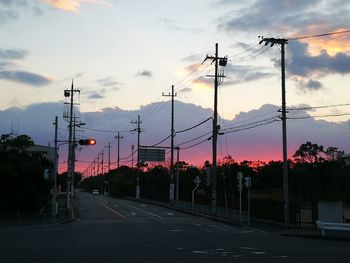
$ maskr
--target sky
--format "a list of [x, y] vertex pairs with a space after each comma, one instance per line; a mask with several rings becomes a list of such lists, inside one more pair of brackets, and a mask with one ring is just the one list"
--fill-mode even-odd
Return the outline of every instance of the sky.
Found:
[[[0, 24], [2, 35], [0, 47], [0, 82], [2, 93], [0, 97], [0, 110], [4, 116], [17, 111], [30, 115], [29, 111], [37, 106], [42, 109], [41, 115], [53, 120], [55, 115], [63, 116], [64, 89], [69, 89], [73, 78], [74, 87], [82, 91], [76, 99], [82, 119], [89, 127], [98, 128], [82, 118], [93, 113], [118, 112], [133, 113], [136, 117], [112, 124], [108, 117], [103, 125], [108, 130], [130, 130], [130, 121], [135, 120], [140, 112], [145, 125], [153, 119], [170, 98], [161, 95], [169, 93], [171, 85], [175, 85], [178, 101], [187, 104], [200, 106], [204, 112], [213, 108], [213, 79], [207, 75], [213, 74], [213, 66], [208, 59], [201, 65], [207, 55], [212, 56], [215, 52], [215, 43], [219, 43], [219, 57], [228, 57], [228, 65], [223, 69], [225, 77], [219, 88], [218, 110], [222, 120], [233, 122], [246, 113], [258, 111], [265, 105], [281, 105], [281, 91], [280, 50], [278, 46], [259, 45], [260, 36], [290, 39], [286, 47], [286, 94], [288, 107], [320, 107], [304, 113], [308, 116], [319, 116], [316, 120], [335, 126], [348, 123], [350, 109], [349, 104], [350, 56], [350, 34], [339, 34], [323, 37], [292, 40], [298, 37], [347, 30], [350, 20], [350, 3], [338, 0], [262, 0], [258, 1], [248, 0], [241, 1], [219, 0], [127, 0], [0, 0]], [[40, 142], [52, 141], [52, 136], [42, 137], [37, 123], [21, 123], [13, 117], [2, 117], [0, 128], [1, 133], [14, 129], [24, 132], [30, 130]], [[185, 113], [177, 122], [178, 127], [192, 126]], [[62, 104], [55, 114], [43, 106]], [[233, 148], [226, 151], [235, 156]], [[323, 106], [342, 105], [335, 107]]]

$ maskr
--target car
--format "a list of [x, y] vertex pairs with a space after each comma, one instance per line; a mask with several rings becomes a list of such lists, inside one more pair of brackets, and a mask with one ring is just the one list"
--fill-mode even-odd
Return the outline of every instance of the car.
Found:
[[99, 195], [100, 194], [99, 190], [95, 189], [93, 191], [92, 189], [92, 194], [95, 195]]

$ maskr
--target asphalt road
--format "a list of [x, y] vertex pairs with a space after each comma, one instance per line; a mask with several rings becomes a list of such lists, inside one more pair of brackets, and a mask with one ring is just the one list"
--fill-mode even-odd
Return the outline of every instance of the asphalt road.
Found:
[[6, 227], [0, 227], [0, 262], [138, 262], [333, 262], [349, 262], [350, 254], [350, 242], [329, 240], [301, 238], [280, 235], [280, 231], [253, 228], [234, 226], [156, 206], [125, 200], [115, 199], [104, 196], [96, 196], [86, 193], [80, 193], [78, 198], [79, 204], [79, 214], [77, 220], [72, 223], [40, 226]]

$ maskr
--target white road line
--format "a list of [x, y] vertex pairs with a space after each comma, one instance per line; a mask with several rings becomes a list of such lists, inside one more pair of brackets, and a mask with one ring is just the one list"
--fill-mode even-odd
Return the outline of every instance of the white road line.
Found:
[[105, 204], [103, 204], [104, 207], [112, 212], [117, 215], [125, 219], [127, 219], [127, 218], [114, 210], [109, 207]]
[[174, 214], [170, 212], [166, 212], [168, 215], [173, 216], [174, 216]]
[[131, 207], [133, 207], [133, 208], [146, 213], [158, 218], [163, 219], [165, 218], [158, 215], [152, 213], [139, 208], [132, 205], [128, 205]]
[[131, 213], [134, 217], [136, 214], [135, 212], [131, 212]]

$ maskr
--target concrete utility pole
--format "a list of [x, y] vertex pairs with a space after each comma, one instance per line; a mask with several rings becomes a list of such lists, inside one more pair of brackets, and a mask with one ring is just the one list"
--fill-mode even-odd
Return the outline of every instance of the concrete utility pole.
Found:
[[219, 128], [217, 124], [217, 108], [219, 77], [225, 77], [223, 76], [219, 76], [219, 66], [226, 66], [227, 62], [227, 57], [218, 57], [218, 43], [216, 43], [215, 48], [215, 56], [207, 56], [203, 62], [209, 59], [215, 62], [214, 88], [214, 114], [213, 118], [212, 141], [212, 162], [211, 185], [211, 204], [214, 212], [216, 212], [217, 200], [217, 143], [217, 139]]
[[[72, 178], [74, 175], [74, 171], [73, 140], [72, 142], [73, 136], [73, 120], [74, 100], [74, 94], [76, 93], [80, 93], [80, 90], [76, 89], [74, 89], [73, 81], [72, 79], [71, 89], [69, 90], [64, 90], [64, 95], [66, 98], [70, 98], [70, 102], [64, 104], [70, 104], [69, 119], [69, 127], [68, 125], [69, 130], [68, 151], [68, 158], [67, 162], [68, 166], [67, 171], [67, 208], [70, 208], [70, 194]], [[68, 117], [65, 114], [64, 117]]]
[[282, 104], [281, 109], [282, 115], [281, 120], [282, 118], [282, 132], [283, 154], [283, 180], [284, 212], [284, 223], [287, 227], [289, 224], [289, 197], [288, 174], [288, 167], [287, 144], [287, 134], [286, 119], [287, 121], [286, 112], [287, 114], [286, 107], [286, 101], [285, 78], [285, 45], [289, 43], [287, 39], [271, 38], [262, 38], [259, 43], [260, 44], [264, 41], [265, 45], [271, 43], [271, 48], [275, 44], [279, 44], [281, 47], [281, 62], [282, 96]]
[[131, 150], [132, 160], [131, 167], [133, 170], [134, 164], [133, 165], [134, 162], [134, 145], [131, 145]]
[[123, 139], [123, 136], [121, 136], [119, 131], [118, 130], [118, 135], [114, 137], [116, 138], [114, 139], [117, 139], [117, 168], [121, 167], [120, 166], [120, 139]]
[[106, 193], [105, 192], [105, 182], [104, 167], [104, 152], [102, 149], [101, 156], [101, 170], [102, 186], [102, 194]]
[[55, 130], [54, 149], [54, 160], [53, 179], [53, 186], [52, 205], [52, 216], [56, 216], [57, 214], [57, 186], [58, 160], [58, 144], [57, 146], [58, 140], [58, 118], [56, 115], [55, 120], [55, 122], [53, 123], [55, 126]]
[[174, 138], [175, 134], [174, 125], [174, 97], [178, 96], [176, 95], [178, 94], [174, 93], [174, 85], [172, 85], [171, 95], [170, 93], [166, 95], [163, 93], [162, 92], [162, 96], [169, 97], [171, 97], [171, 122], [171, 153], [170, 174], [170, 180], [169, 197], [170, 201], [173, 201], [174, 199]]
[[135, 123], [135, 121], [130, 122], [133, 124], [137, 124], [137, 131], [138, 135], [137, 142], [137, 152], [138, 150], [137, 159], [137, 170], [136, 187], [136, 199], [138, 200], [140, 197], [140, 190], [139, 177], [140, 161], [139, 157], [140, 139], [140, 135], [141, 131], [140, 124], [142, 123], [140, 119], [140, 115], [138, 115], [138, 119]]

